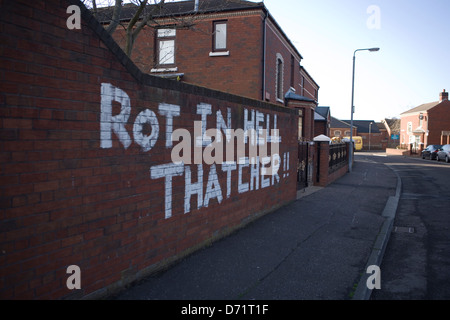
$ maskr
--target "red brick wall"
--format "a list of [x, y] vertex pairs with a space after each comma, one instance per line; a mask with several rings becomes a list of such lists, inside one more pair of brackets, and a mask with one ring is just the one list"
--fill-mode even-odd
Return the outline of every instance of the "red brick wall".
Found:
[[429, 130], [428, 143], [427, 145], [432, 144], [447, 144], [447, 137], [444, 137], [443, 141], [441, 141], [441, 137], [442, 131], [450, 131], [450, 101], [446, 100], [441, 103], [437, 106], [429, 110], [428, 113], [429, 122], [428, 126]]
[[[0, 299], [67, 299], [103, 296], [163, 267], [269, 211], [295, 199], [296, 191], [297, 121], [295, 111], [283, 107], [190, 85], [143, 75], [96, 22], [84, 11], [80, 30], [69, 30], [65, 24], [69, 16], [65, 11], [71, 2], [63, 0], [41, 1], [4, 1], [0, 13], [0, 85], [2, 89], [0, 95], [1, 220], [0, 225]], [[211, 115], [207, 115], [207, 128], [215, 128], [218, 111], [226, 120], [229, 109], [232, 129], [243, 128], [245, 115], [256, 116], [264, 129], [270, 119], [270, 128], [274, 128], [275, 116], [282, 141], [280, 145], [280, 170], [274, 179], [251, 174], [250, 166], [236, 164], [236, 169], [227, 174], [219, 163], [215, 167], [202, 162], [203, 180], [201, 206], [197, 204], [197, 195], [187, 196], [190, 208], [186, 210], [186, 198], [188, 171], [192, 171], [191, 183], [199, 181], [197, 165], [181, 165], [180, 172], [163, 171], [161, 166], [171, 166], [171, 148], [166, 139], [167, 129], [185, 129], [192, 133], [194, 122], [202, 120], [197, 111], [200, 103], [211, 104]], [[107, 127], [113, 123], [105, 110], [111, 105], [111, 117], [126, 113], [127, 95], [130, 103], [130, 114], [122, 119], [122, 143], [117, 134]], [[81, 270], [81, 289], [69, 290], [66, 285], [69, 265], [78, 265]], [[174, 116], [171, 127], [165, 103], [179, 107], [180, 113]], [[162, 175], [173, 174], [171, 189]], [[112, 92], [121, 103], [108, 101]], [[241, 169], [243, 185], [237, 184]], [[166, 189], [172, 190], [171, 199], [167, 198]], [[153, 135], [157, 138], [146, 141], [144, 137]]]
[[[363, 150], [369, 150], [369, 144], [370, 146], [370, 150], [381, 150], [386, 149], [387, 145], [387, 133], [388, 132], [384, 131], [383, 132], [375, 133], [359, 133], [357, 134], [363, 138]], [[370, 135], [370, 140], [369, 138]]]

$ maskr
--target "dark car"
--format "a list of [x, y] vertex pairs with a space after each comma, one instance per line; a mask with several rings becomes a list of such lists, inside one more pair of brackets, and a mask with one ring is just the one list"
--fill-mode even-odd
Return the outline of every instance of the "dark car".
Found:
[[424, 159], [428, 158], [432, 160], [435, 160], [437, 156], [437, 153], [442, 146], [443, 145], [428, 145], [427, 148], [422, 151], [422, 159]]
[[448, 144], [441, 147], [437, 154], [437, 161], [444, 160], [448, 163], [450, 162], [450, 144]]

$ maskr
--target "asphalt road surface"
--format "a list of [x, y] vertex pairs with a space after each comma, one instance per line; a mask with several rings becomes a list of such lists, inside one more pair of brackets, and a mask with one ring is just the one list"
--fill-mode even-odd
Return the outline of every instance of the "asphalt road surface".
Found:
[[402, 190], [393, 230], [381, 266], [381, 289], [373, 291], [371, 298], [375, 300], [450, 300], [450, 164], [435, 161], [404, 157], [384, 157], [380, 154], [376, 156], [366, 156], [372, 160], [385, 163], [400, 176], [402, 183]]

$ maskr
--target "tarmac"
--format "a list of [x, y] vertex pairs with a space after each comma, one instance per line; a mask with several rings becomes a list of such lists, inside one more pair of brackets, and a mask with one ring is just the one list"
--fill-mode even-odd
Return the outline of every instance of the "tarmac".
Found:
[[144, 279], [111, 298], [115, 300], [304, 300], [369, 300], [375, 283], [375, 272], [367, 267], [380, 265], [392, 229], [401, 189], [401, 180], [393, 170], [365, 154], [356, 154], [352, 171], [326, 187], [311, 187], [298, 191], [297, 200], [264, 216], [232, 234], [192, 254], [163, 272]]

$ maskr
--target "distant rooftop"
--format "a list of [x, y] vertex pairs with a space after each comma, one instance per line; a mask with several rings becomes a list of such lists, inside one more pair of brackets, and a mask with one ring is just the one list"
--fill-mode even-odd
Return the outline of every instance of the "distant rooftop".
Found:
[[[375, 121], [371, 120], [353, 120], [353, 123], [354, 127], [357, 127], [357, 132], [360, 133], [380, 133], [378, 126], [377, 126]], [[352, 122], [349, 120], [344, 120], [344, 122], [348, 123]], [[372, 125], [369, 124], [372, 123]]]
[[[260, 8], [263, 9], [265, 7], [263, 2], [255, 2], [240, 0], [199, 0], [198, 13], [206, 13], [226, 11], [240, 10]], [[195, 13], [195, 0], [186, 0], [188, 1], [168, 2], [161, 6], [157, 4], [149, 4], [145, 10], [151, 13], [155, 18], [159, 18], [169, 16], [173, 16], [191, 14]], [[132, 3], [123, 4], [120, 20], [125, 21], [130, 20], [134, 15], [138, 7], [138, 6]], [[99, 21], [105, 23], [109, 22], [111, 19], [113, 6], [98, 9], [99, 15]]]

